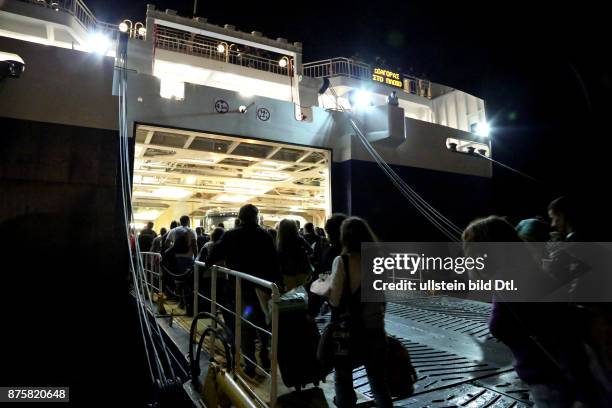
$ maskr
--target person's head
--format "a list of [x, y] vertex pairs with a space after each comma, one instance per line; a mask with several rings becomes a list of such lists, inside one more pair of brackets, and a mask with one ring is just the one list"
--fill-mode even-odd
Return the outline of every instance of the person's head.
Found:
[[234, 228], [238, 228], [236, 227], [240, 226], [241, 222], [239, 218], [235, 218], [234, 221]]
[[314, 234], [315, 232], [315, 228], [313, 223], [312, 222], [308, 222], [304, 224], [304, 230], [305, 234]]
[[177, 227], [178, 226], [178, 222], [175, 220], [171, 222], [170, 227], [171, 230]]
[[532, 217], [534, 218], [525, 219], [519, 222], [515, 228], [518, 234], [524, 241], [533, 242], [547, 242], [550, 238], [550, 226], [543, 220], [539, 217]]
[[220, 222], [217, 227], [222, 228], [220, 229], [225, 229], [224, 223], [222, 222]]
[[325, 232], [323, 229], [324, 228], [316, 227], [316, 233], [317, 235], [322, 237], [326, 237]]
[[349, 254], [361, 254], [361, 244], [365, 242], [377, 242], [377, 239], [366, 221], [358, 217], [349, 217], [342, 222], [340, 229], [340, 238], [343, 252]]
[[219, 240], [223, 235], [225, 231], [223, 228], [217, 227], [212, 231], [212, 232], [210, 237], [212, 242], [215, 242]]
[[301, 224], [299, 220], [295, 220], [296, 225], [299, 231], [300, 229], [301, 231]]
[[147, 229], [152, 230], [154, 226], [154, 223], [150, 221], [147, 224]]
[[294, 220], [286, 219], [282, 219], [279, 224], [277, 238], [277, 245], [279, 250], [294, 242], [297, 242], [298, 236], [298, 230], [297, 225]]
[[241, 207], [239, 211], [238, 218], [240, 219], [241, 225], [256, 224], [258, 223], [258, 218], [259, 210], [255, 205], [251, 204], [246, 204]]
[[185, 215], [183, 215], [182, 217], [181, 215], [179, 222], [180, 220], [180, 225], [184, 227], [188, 227], [190, 225], [190, 221], [189, 216]]
[[197, 227], [196, 226], [195, 230], [198, 237], [203, 235], [203, 227], [199, 227], [201, 226]]
[[277, 230], [273, 228], [268, 228], [267, 230], [269, 234], [270, 234], [273, 239], [274, 242], [276, 242], [277, 236]]
[[165, 235], [167, 233], [167, 229], [163, 227], [160, 230], [160, 235]]
[[477, 219], [471, 222], [462, 233], [462, 240], [465, 242], [522, 242], [517, 232], [506, 219], [496, 215], [492, 215], [487, 217]]
[[478, 250], [478, 243], [495, 242], [523, 242], [514, 227], [505, 219], [498, 216], [493, 215], [483, 218], [477, 219], [471, 222], [462, 233], [462, 238], [464, 250], [467, 256], [479, 256], [482, 250]]
[[332, 245], [340, 245], [340, 229], [342, 222], [348, 217], [342, 213], [333, 213], [327, 221], [325, 225], [325, 230], [327, 234]]
[[573, 232], [574, 232], [577, 226], [577, 206], [568, 196], [562, 196], [552, 201], [548, 207], [548, 214], [551, 219], [551, 227], [557, 230], [564, 237]]

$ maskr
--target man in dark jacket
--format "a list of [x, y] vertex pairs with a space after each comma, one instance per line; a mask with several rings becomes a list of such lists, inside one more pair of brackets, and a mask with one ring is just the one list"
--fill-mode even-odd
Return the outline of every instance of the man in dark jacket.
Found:
[[151, 249], [152, 243], [157, 235], [155, 231], [153, 230], [154, 224], [153, 222], [148, 222], [146, 228], [142, 229], [138, 237], [138, 241], [139, 247], [141, 252], [149, 252]]
[[[280, 274], [277, 254], [272, 238], [268, 232], [258, 225], [258, 208], [251, 204], [245, 204], [239, 212], [240, 225], [226, 232], [223, 236], [212, 248], [206, 262], [209, 266], [224, 260], [227, 268], [280, 284]], [[266, 326], [265, 315], [260, 306], [255, 289], [256, 285], [242, 280], [242, 317], [260, 327]], [[267, 350], [268, 336], [246, 324], [242, 324], [242, 343], [245, 356], [255, 362], [255, 338], [259, 337], [262, 344], [260, 358], [264, 368], [269, 368], [269, 358]], [[228, 282], [228, 287], [225, 293], [224, 306], [235, 310], [235, 287], [233, 279]], [[224, 318], [230, 330], [235, 330], [235, 323], [234, 316], [228, 313]], [[245, 372], [249, 377], [255, 377], [255, 366], [247, 360]]]

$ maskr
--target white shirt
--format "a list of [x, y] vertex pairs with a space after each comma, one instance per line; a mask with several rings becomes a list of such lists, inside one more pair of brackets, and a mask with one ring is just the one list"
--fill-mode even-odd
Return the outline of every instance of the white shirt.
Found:
[[[330, 291], [329, 300], [332, 306], [336, 307], [339, 306], [342, 297], [345, 281], [345, 267], [342, 256], [337, 256], [334, 260], [332, 266]], [[357, 254], [348, 254], [350, 278], [350, 287], [351, 293], [356, 293], [361, 286], [361, 257]]]

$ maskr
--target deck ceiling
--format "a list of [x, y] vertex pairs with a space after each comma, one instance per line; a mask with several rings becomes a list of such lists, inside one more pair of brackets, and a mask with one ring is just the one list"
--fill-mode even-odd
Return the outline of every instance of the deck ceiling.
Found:
[[234, 209], [246, 203], [254, 203], [265, 214], [290, 214], [306, 216], [323, 216], [329, 205], [329, 152], [321, 149], [227, 136], [144, 125], [137, 125], [136, 134], [133, 198], [136, 218], [140, 220], [153, 220], [167, 209], [180, 203], [187, 204], [196, 209], [189, 215], [202, 217], [208, 209]]

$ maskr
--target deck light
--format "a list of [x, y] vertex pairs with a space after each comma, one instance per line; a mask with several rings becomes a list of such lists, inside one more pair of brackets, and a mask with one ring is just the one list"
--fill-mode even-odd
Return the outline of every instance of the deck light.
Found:
[[146, 29], [145, 27], [142, 27], [138, 28], [138, 35], [142, 37], [144, 37], [146, 34]]
[[364, 108], [373, 105], [372, 95], [370, 92], [363, 90], [357, 90], [349, 97], [349, 101], [354, 108]]
[[485, 137], [489, 137], [490, 131], [490, 126], [488, 123], [484, 122], [480, 122], [476, 124], [475, 129], [475, 133], [480, 136]]
[[119, 24], [119, 30], [124, 33], [128, 31], [128, 25], [125, 21]]
[[218, 53], [225, 53], [226, 48], [224, 44], [219, 44], [218, 43], [217, 48]]
[[282, 57], [278, 62], [279, 66], [282, 68], [283, 68], [287, 67], [288, 63], [288, 61], [287, 57]]
[[99, 32], [92, 34], [89, 38], [89, 42], [88, 40], [90, 50], [98, 54], [105, 55], [109, 49], [111, 44], [109, 38], [103, 34]]

